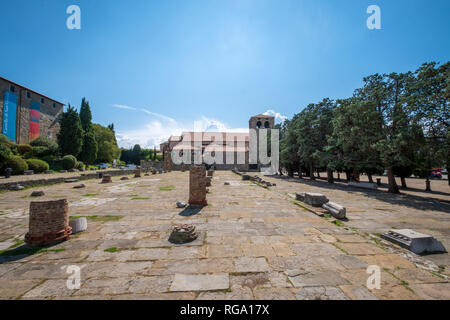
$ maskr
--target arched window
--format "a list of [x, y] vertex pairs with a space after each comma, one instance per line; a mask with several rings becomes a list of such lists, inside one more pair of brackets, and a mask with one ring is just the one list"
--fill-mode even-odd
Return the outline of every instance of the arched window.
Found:
[[269, 121], [265, 121], [264, 127], [268, 129], [269, 127], [270, 129], [270, 126]]
[[261, 128], [262, 124], [261, 121], [258, 121], [256, 124], [256, 126], [258, 129]]

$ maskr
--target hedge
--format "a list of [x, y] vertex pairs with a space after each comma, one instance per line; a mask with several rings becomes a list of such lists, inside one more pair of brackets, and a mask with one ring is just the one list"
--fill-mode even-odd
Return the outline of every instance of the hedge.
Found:
[[27, 159], [26, 162], [28, 165], [28, 169], [34, 171], [34, 173], [41, 173], [46, 171], [49, 170], [49, 166], [47, 162], [37, 159]]
[[72, 169], [74, 168], [77, 162], [77, 158], [72, 155], [67, 155], [63, 157], [61, 162], [62, 164], [63, 169], [67, 170]]
[[24, 174], [22, 173], [26, 170], [28, 170], [28, 166], [27, 162], [20, 157], [18, 156], [12, 156], [7, 160], [6, 164], [6, 168], [11, 168], [13, 174]]

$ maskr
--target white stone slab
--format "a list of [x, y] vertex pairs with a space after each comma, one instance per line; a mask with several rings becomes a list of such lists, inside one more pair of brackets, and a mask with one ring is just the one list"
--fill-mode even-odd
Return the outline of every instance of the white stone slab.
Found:
[[349, 186], [361, 188], [373, 190], [377, 190], [378, 187], [376, 183], [360, 182], [349, 182], [348, 185]]
[[228, 289], [230, 284], [229, 283], [229, 274], [176, 274], [169, 290], [173, 292], [180, 291], [198, 291], [221, 290]]
[[399, 245], [417, 254], [425, 253], [442, 252], [447, 252], [445, 248], [441, 242], [429, 235], [424, 234], [408, 229], [402, 229], [398, 230], [391, 230], [387, 233], [382, 235], [382, 238], [386, 239]]

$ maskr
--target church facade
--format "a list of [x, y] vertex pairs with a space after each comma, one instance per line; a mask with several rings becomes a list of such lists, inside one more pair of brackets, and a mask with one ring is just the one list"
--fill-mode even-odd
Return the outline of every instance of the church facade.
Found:
[[[165, 142], [159, 146], [164, 157], [164, 170], [180, 170], [183, 166], [186, 170], [193, 164], [203, 163], [211, 166], [218, 170], [230, 170], [236, 168], [241, 171], [259, 171], [261, 165], [258, 161], [251, 161], [250, 157], [250, 153], [252, 146], [259, 152], [258, 129], [272, 129], [274, 126], [274, 117], [262, 114], [251, 117], [249, 121], [249, 132], [184, 132], [179, 136], [172, 136]], [[251, 130], [257, 134], [250, 134]]]

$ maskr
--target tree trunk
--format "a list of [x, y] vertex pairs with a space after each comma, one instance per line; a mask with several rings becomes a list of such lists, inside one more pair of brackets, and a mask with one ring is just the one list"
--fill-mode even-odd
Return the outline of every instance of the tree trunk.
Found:
[[293, 177], [294, 175], [294, 174], [293, 170], [288, 170], [288, 175], [289, 177]]
[[373, 179], [372, 174], [368, 174], [368, 178], [370, 183], [373, 183]]
[[338, 177], [338, 181], [342, 180], [340, 178], [340, 172], [337, 173]]
[[407, 186], [405, 177], [401, 177], [401, 184], [403, 189], [407, 189]]
[[448, 184], [450, 187], [450, 180], [449, 167], [447, 166], [446, 170], [447, 168], [447, 176]]
[[317, 178], [321, 179], [320, 178], [320, 172], [318, 168], [317, 170]]
[[309, 170], [310, 178], [311, 180], [315, 180], [314, 173], [313, 163], [312, 159], [309, 163]]
[[400, 192], [394, 176], [393, 171], [391, 167], [390, 167], [388, 168], [387, 169], [387, 174], [389, 186], [388, 192], [390, 193], [399, 194]]
[[298, 171], [299, 179], [302, 179], [302, 171], [301, 166]]
[[346, 177], [347, 182], [350, 182], [350, 171], [345, 171]]
[[334, 183], [333, 171], [332, 170], [327, 168], [327, 179], [328, 183]]

